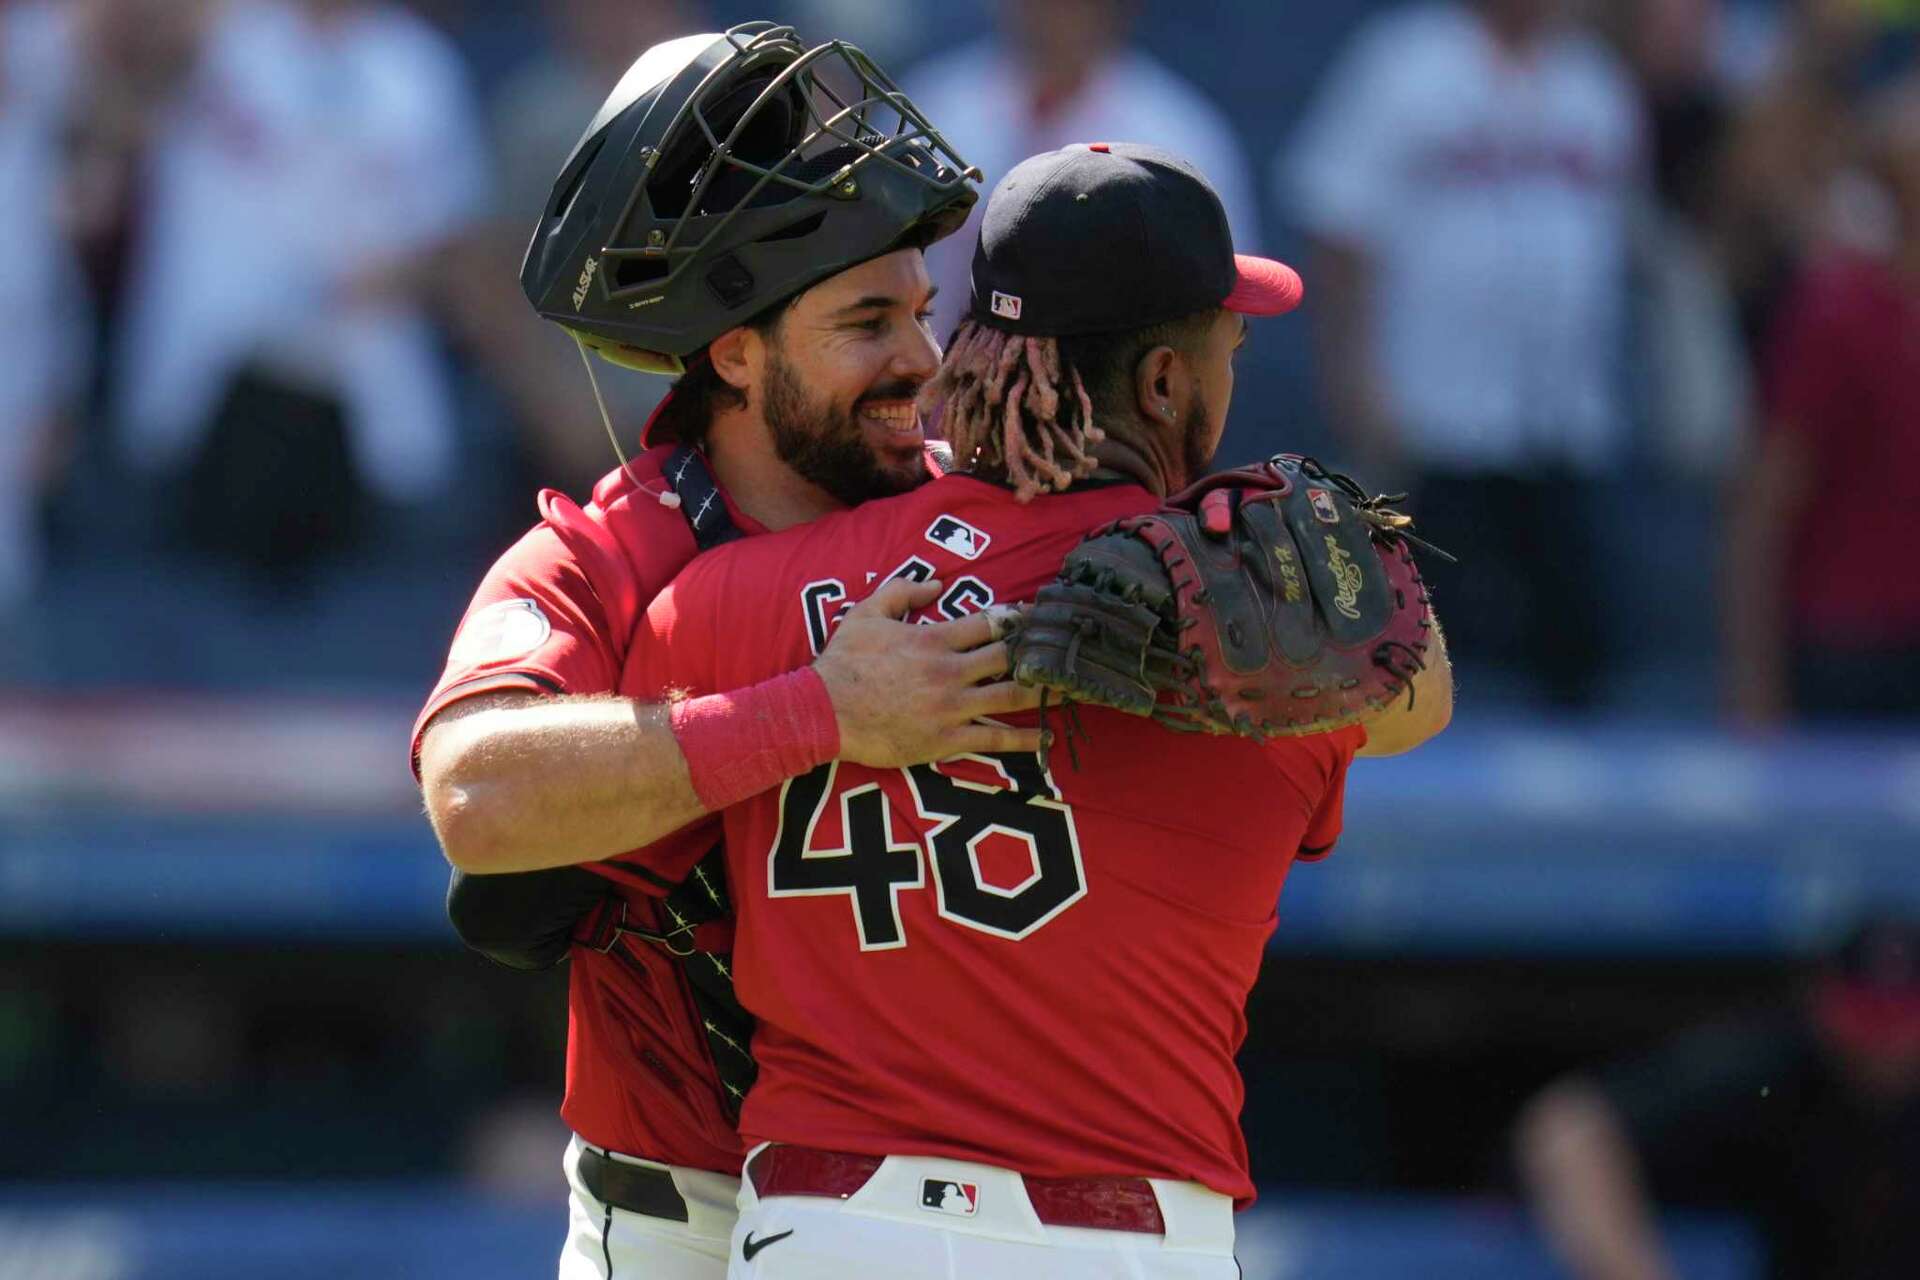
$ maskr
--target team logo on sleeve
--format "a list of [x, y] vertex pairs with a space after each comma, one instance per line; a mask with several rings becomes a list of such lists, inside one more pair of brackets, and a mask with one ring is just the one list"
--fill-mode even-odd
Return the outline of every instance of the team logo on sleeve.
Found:
[[1325, 523], [1332, 524], [1339, 523], [1340, 517], [1338, 509], [1329, 491], [1319, 488], [1307, 488], [1307, 496], [1316, 518]]
[[978, 559], [992, 539], [983, 531], [950, 515], [942, 515], [931, 524], [925, 535], [928, 541], [955, 555], [968, 560]]
[[919, 1205], [924, 1209], [953, 1216], [972, 1217], [978, 1212], [978, 1184], [931, 1178], [923, 1180]]
[[537, 602], [528, 599], [508, 599], [482, 608], [465, 620], [453, 644], [451, 658], [456, 664], [482, 665], [520, 658], [537, 650], [551, 635], [551, 624]]

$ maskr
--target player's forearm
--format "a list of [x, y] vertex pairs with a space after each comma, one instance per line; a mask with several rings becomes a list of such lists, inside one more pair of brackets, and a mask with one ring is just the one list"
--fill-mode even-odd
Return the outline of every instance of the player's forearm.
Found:
[[1524, 1112], [1516, 1141], [1518, 1161], [1531, 1200], [1550, 1242], [1577, 1280], [1674, 1280], [1675, 1273], [1662, 1245], [1630, 1145], [1606, 1099], [1590, 1086], [1565, 1083], [1545, 1093]]
[[992, 612], [925, 626], [901, 620], [936, 599], [942, 584], [899, 580], [885, 585], [847, 614], [816, 664], [743, 689], [686, 700], [668, 708], [614, 698], [552, 698], [526, 690], [497, 692], [454, 703], [436, 714], [421, 738], [420, 773], [428, 814], [450, 863], [473, 875], [519, 872], [600, 861], [643, 847], [698, 819], [837, 758], [878, 767], [900, 767], [963, 754], [1039, 750], [1040, 730], [984, 721], [1037, 706], [1039, 693], [1006, 679], [1007, 645], [995, 639]]
[[652, 843], [707, 813], [696, 792], [665, 707], [616, 698], [537, 698], [514, 705], [491, 707], [435, 727], [422, 746], [422, 782], [429, 815], [449, 862], [472, 875], [518, 872], [605, 860]]

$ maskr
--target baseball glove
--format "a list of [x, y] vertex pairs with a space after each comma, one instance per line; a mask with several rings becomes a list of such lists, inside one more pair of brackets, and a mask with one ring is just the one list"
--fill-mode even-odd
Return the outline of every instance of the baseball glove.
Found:
[[1097, 530], [1068, 555], [1056, 580], [1040, 590], [1013, 640], [1013, 678], [1061, 698], [1150, 717], [1172, 729], [1263, 738], [1320, 732], [1348, 725], [1412, 692], [1411, 677], [1424, 668], [1432, 627], [1429, 599], [1412, 557], [1411, 543], [1444, 555], [1411, 535], [1409, 518], [1390, 508], [1401, 495], [1370, 497], [1354, 481], [1302, 456], [1284, 454], [1255, 465], [1213, 475], [1172, 497], [1153, 514], [1123, 519]]

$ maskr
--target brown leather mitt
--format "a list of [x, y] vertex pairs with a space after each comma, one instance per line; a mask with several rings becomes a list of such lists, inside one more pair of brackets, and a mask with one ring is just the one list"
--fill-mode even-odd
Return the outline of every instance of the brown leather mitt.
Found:
[[1041, 589], [1014, 639], [1013, 678], [1069, 700], [1151, 717], [1172, 729], [1260, 737], [1317, 733], [1351, 724], [1411, 692], [1411, 679], [1425, 664], [1433, 627], [1429, 598], [1412, 556], [1414, 539], [1409, 518], [1388, 506], [1399, 497], [1369, 497], [1357, 483], [1303, 456], [1282, 454], [1262, 463], [1216, 474], [1173, 496], [1153, 514], [1123, 519], [1094, 532], [1068, 555], [1055, 582]]

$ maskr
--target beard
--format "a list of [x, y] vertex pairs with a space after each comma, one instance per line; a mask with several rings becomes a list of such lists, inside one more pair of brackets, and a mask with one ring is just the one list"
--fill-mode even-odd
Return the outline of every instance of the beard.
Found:
[[1184, 427], [1181, 449], [1185, 478], [1176, 488], [1181, 488], [1193, 483], [1209, 473], [1219, 442], [1214, 432], [1210, 413], [1197, 387]]
[[[868, 500], [910, 492], [929, 478], [923, 455], [916, 451], [910, 463], [883, 461], [867, 443], [855, 406], [842, 410], [808, 395], [796, 369], [777, 348], [770, 352], [765, 383], [763, 416], [770, 430], [776, 455], [795, 472], [849, 507]], [[884, 387], [870, 393], [877, 398], [913, 399], [917, 387]]]

